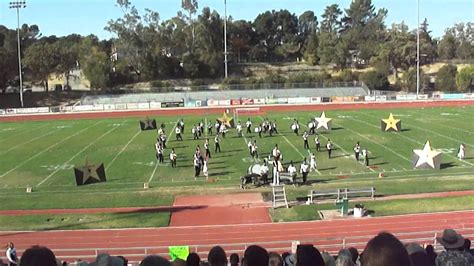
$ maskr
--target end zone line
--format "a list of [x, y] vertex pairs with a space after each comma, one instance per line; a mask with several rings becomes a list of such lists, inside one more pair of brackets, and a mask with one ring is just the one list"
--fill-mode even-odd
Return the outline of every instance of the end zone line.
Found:
[[106, 171], [115, 161], [125, 150], [131, 143], [141, 132], [141, 130], [139, 130], [126, 144], [115, 156], [105, 169]]
[[[156, 160], [156, 164], [154, 169], [148, 181], [148, 183], [152, 183], [151, 182], [153, 179], [159, 164], [158, 160]], [[170, 140], [171, 136], [175, 129], [179, 121], [179, 120], [175, 123], [174, 127], [173, 127], [168, 135], [167, 141], [168, 140]]]
[[[119, 127], [120, 126], [115, 126], [115, 127], [109, 130], [97, 138], [82, 149], [73, 156], [67, 161], [62, 164], [63, 165], [67, 164], [86, 150], [94, 144], [99, 140], [106, 136]], [[62, 170], [63, 169], [59, 168], [53, 172], [45, 178], [39, 183], [35, 186], [38, 187], [40, 186], [48, 180], [58, 172]]]
[[69, 136], [39, 152], [32, 156], [26, 160], [22, 162], [13, 168], [1, 175], [0, 174], [0, 178], [2, 178], [20, 167], [44, 153], [50, 150], [56, 146], [63, 143], [69, 139], [76, 136], [80, 134], [86, 130], [100, 123], [102, 121], [100, 121], [96, 123], [79, 131], [74, 134]]

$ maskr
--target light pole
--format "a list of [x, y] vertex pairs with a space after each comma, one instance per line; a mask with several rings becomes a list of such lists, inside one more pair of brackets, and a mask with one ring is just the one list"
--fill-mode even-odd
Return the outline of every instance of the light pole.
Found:
[[226, 0], [224, 0], [224, 54], [225, 72], [225, 78], [229, 77], [228, 76], [228, 70], [227, 45], [227, 9]]
[[15, 2], [10, 2], [10, 9], [16, 9], [17, 11], [17, 32], [18, 52], [18, 57], [19, 77], [19, 84], [20, 102], [22, 108], [24, 106], [23, 101], [23, 88], [22, 73], [21, 58], [21, 54], [20, 33], [20, 27], [19, 10], [22, 8], [26, 8], [26, 1], [13, 1]]
[[417, 67], [416, 86], [416, 97], [418, 100], [420, 85], [420, 0], [417, 0]]

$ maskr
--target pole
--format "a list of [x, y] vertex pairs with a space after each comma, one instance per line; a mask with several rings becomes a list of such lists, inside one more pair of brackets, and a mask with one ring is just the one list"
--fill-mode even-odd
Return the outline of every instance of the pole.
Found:
[[21, 53], [20, 34], [20, 26], [19, 13], [19, 9], [17, 6], [17, 32], [18, 52], [18, 57], [19, 77], [19, 87], [20, 99], [20, 103], [22, 108], [24, 107], [23, 98], [23, 87], [22, 74], [21, 57]]
[[228, 66], [227, 49], [227, 9], [226, 0], [224, 0], [224, 8], [225, 6], [224, 15], [224, 54], [225, 72], [225, 78], [229, 77], [228, 76]]
[[418, 100], [420, 85], [420, 35], [420, 0], [417, 0], [417, 68], [416, 87], [416, 94]]

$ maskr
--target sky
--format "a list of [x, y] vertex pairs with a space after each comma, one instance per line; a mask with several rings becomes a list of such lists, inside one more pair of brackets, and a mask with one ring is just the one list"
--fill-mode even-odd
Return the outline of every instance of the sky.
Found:
[[[20, 23], [34, 24], [38, 25], [43, 36], [48, 36], [52, 35], [63, 36], [75, 33], [83, 35], [95, 34], [101, 39], [107, 39], [115, 36], [103, 29], [109, 20], [118, 18], [123, 15], [122, 10], [116, 6], [116, 0], [27, 0], [27, 7], [20, 10]], [[275, 10], [286, 9], [298, 15], [308, 10], [314, 11], [320, 21], [325, 7], [332, 4], [338, 4], [342, 10], [349, 7], [351, 0], [227, 0], [227, 7], [228, 15], [232, 16], [234, 20], [243, 19], [253, 21], [258, 14], [268, 10]], [[441, 37], [445, 29], [461, 22], [474, 22], [474, 0], [420, 0], [420, 23], [424, 18], [428, 19], [429, 27], [434, 37]], [[385, 22], [387, 26], [404, 21], [411, 29], [416, 28], [417, 20], [417, 0], [372, 0], [376, 8], [385, 8], [389, 11]], [[177, 11], [181, 10], [181, 0], [130, 0], [140, 12], [148, 8], [159, 12], [161, 20], [166, 20], [176, 15]], [[10, 0], [0, 0], [0, 24], [12, 28], [17, 28], [16, 11], [8, 8]], [[198, 0], [200, 11], [205, 5], [224, 15], [224, 0]]]

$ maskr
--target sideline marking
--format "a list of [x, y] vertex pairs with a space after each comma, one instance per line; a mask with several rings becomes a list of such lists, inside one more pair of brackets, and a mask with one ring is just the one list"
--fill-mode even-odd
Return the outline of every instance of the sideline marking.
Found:
[[131, 143], [141, 132], [141, 130], [139, 130], [126, 144], [115, 156], [105, 169], [106, 171], [115, 161], [124, 151]]
[[63, 143], [69, 139], [76, 136], [80, 134], [86, 130], [93, 127], [100, 123], [102, 121], [100, 121], [96, 123], [79, 131], [72, 135], [63, 139], [60, 141], [56, 143], [37, 153], [31, 157], [24, 161], [19, 164], [13, 168], [1, 175], [0, 174], [0, 178], [2, 178], [8, 174], [22, 166], [28, 162], [34, 159], [44, 153], [48, 151], [58, 145]]
[[[154, 169], [148, 181], [148, 183], [152, 183], [151, 182], [153, 179], [159, 164], [158, 160], [156, 160], [156, 164]], [[174, 127], [171, 129], [167, 139], [167, 141], [170, 140], [171, 136], [175, 129], [179, 121], [178, 119], [175, 123]], [[182, 132], [183, 134], [185, 133], [183, 132]]]
[[[116, 126], [103, 134], [90, 143], [73, 156], [67, 161], [61, 165], [66, 165], [70, 163], [71, 161], [82, 153], [98, 141], [118, 128], [118, 126]], [[44, 179], [39, 183], [35, 186], [38, 187], [40, 186], [48, 180], [58, 172], [62, 169], [60, 168], [59, 168], [53, 172]]]

